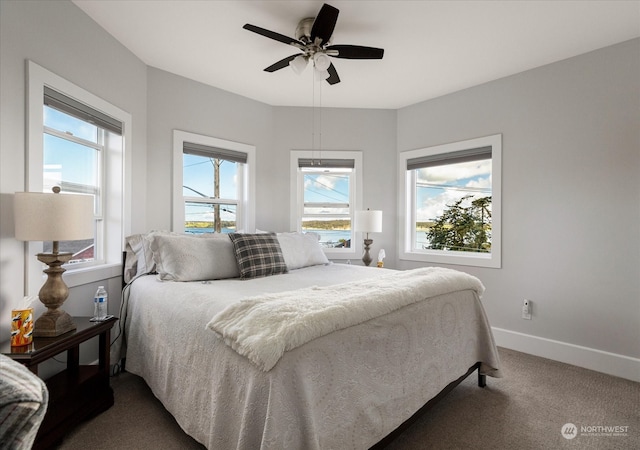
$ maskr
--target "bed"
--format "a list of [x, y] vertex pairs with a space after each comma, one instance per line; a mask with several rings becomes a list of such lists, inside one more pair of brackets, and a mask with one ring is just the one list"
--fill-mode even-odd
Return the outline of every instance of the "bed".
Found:
[[[121, 318], [126, 345], [114, 344], [114, 361], [126, 355], [126, 370], [142, 377], [185, 432], [210, 449], [365, 449], [384, 442], [419, 410], [475, 370], [482, 376], [500, 377], [500, 363], [493, 337], [480, 300], [483, 288], [479, 280], [457, 271], [436, 268], [399, 271], [328, 262], [313, 237], [296, 233], [245, 235], [250, 243], [244, 246], [226, 236], [197, 237], [156, 232], [129, 237], [125, 279], [132, 279], [125, 289]], [[415, 283], [436, 275], [448, 278], [447, 288], [429, 288]], [[256, 250], [262, 254], [247, 266], [242, 259]], [[263, 353], [258, 342], [278, 334]], [[334, 309], [338, 324], [325, 320], [326, 311]], [[298, 310], [297, 299], [314, 313], [308, 316]], [[274, 312], [277, 304], [287, 304], [284, 312]], [[402, 291], [394, 295], [390, 286]], [[330, 306], [317, 306], [328, 300]]]

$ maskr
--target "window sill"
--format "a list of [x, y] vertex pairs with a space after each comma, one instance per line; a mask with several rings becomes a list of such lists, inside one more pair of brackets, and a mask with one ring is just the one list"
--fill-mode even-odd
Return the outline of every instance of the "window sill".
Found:
[[348, 249], [340, 249], [342, 250], [326, 248], [323, 250], [328, 259], [349, 259], [353, 258], [356, 254], [356, 252], [354, 248]]
[[109, 263], [105, 264], [77, 269], [69, 269], [65, 272], [64, 277], [65, 283], [69, 288], [121, 276], [122, 267], [121, 263]]
[[403, 252], [400, 256], [400, 260], [414, 261], [419, 262], [425, 262], [441, 264], [459, 265], [492, 268], [501, 268], [501, 262], [499, 256], [494, 254], [489, 255], [473, 254], [469, 254], [462, 252], [442, 254], [433, 252]]

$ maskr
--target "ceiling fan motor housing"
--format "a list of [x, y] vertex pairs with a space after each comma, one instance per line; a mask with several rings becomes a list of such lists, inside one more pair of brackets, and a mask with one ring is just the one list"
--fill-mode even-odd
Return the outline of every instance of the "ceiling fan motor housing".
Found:
[[298, 24], [295, 31], [295, 38], [307, 44], [311, 43], [311, 31], [315, 18], [311, 17], [307, 18], [301, 20]]

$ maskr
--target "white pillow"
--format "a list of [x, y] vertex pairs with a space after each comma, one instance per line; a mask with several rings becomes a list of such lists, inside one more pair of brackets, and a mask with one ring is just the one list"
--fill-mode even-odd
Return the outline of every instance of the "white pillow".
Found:
[[160, 230], [153, 230], [146, 234], [137, 234], [126, 237], [126, 249], [127, 253], [131, 250], [136, 254], [137, 268], [135, 275], [133, 276], [155, 272], [156, 268], [153, 259], [153, 253], [150, 247], [150, 238], [156, 235], [182, 235], [179, 233]]
[[[227, 235], [219, 236], [151, 234], [148, 238], [158, 276], [161, 280], [184, 281], [215, 280], [213, 279], [236, 278], [240, 276], [237, 264], [233, 244]], [[199, 239], [199, 237], [208, 237], [208, 239]]]
[[136, 270], [132, 275], [135, 276], [155, 271], [155, 266], [153, 262], [152, 253], [148, 246], [148, 242], [145, 241], [146, 234], [137, 234], [126, 237], [126, 244], [127, 260], [130, 252], [134, 252], [136, 263], [135, 262]]
[[295, 232], [279, 233], [277, 235], [288, 271], [309, 266], [317, 265], [328, 264], [329, 262], [319, 243], [317, 234], [313, 233], [306, 234]]
[[138, 257], [133, 249], [133, 246], [137, 246], [138, 241], [142, 239], [142, 235], [133, 235], [125, 238], [125, 256], [123, 272], [124, 280], [125, 283], [129, 283], [137, 274], [138, 266]]

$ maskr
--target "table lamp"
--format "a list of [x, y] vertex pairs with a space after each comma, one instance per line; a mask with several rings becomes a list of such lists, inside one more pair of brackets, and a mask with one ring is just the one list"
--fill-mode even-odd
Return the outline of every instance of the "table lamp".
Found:
[[356, 211], [355, 218], [354, 231], [366, 233], [366, 236], [364, 240], [364, 252], [362, 260], [366, 266], [370, 265], [372, 259], [369, 253], [370, 247], [374, 240], [369, 239], [369, 233], [378, 232], [382, 232], [382, 211], [378, 210], [372, 210], [368, 209], [365, 211]]
[[68, 194], [60, 194], [60, 187], [53, 187], [54, 193], [28, 192], [16, 192], [14, 198], [14, 219], [16, 239], [22, 241], [53, 241], [52, 253], [37, 253], [37, 259], [49, 266], [43, 272], [47, 274], [47, 279], [39, 292], [39, 299], [48, 309], [35, 322], [33, 335], [37, 337], [52, 337], [61, 335], [76, 328], [69, 314], [60, 308], [68, 296], [68, 288], [61, 277], [65, 270], [62, 266], [72, 258], [72, 253], [66, 252], [60, 253], [58, 241], [66, 241], [92, 238], [94, 234], [93, 220], [94, 216], [93, 197], [88, 195]]

